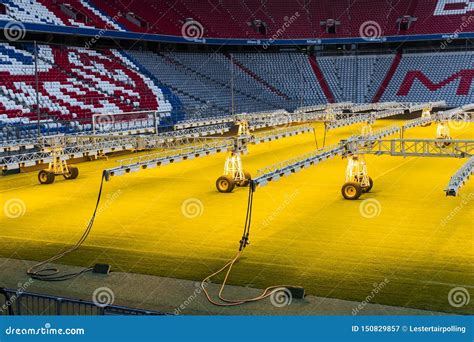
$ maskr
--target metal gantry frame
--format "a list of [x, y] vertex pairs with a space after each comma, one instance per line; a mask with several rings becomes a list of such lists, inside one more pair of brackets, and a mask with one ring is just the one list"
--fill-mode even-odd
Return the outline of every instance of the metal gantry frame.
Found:
[[[5, 170], [47, 163], [58, 163], [66, 166], [61, 168], [67, 171], [67, 160], [83, 157], [96, 158], [113, 152], [164, 149], [171, 150], [138, 157], [123, 159], [118, 167], [106, 170], [107, 179], [113, 176], [223, 151], [232, 151], [238, 138], [245, 152], [248, 144], [257, 144], [302, 133], [314, 131], [313, 127], [300, 124], [319, 121], [325, 122], [326, 129], [333, 129], [365, 121], [369, 125], [378, 119], [404, 114], [406, 110], [410, 112], [447, 107], [444, 101], [435, 102], [398, 104], [393, 102], [370, 104], [353, 104], [349, 102], [298, 108], [292, 114], [283, 109], [263, 112], [237, 114], [231, 117], [220, 117], [186, 121], [176, 124], [173, 131], [156, 134], [124, 135], [97, 134], [93, 135], [80, 134], [44, 137], [16, 141], [9, 144], [0, 145], [0, 166]], [[410, 121], [400, 127], [394, 126], [377, 131], [366, 130], [365, 134], [354, 136], [342, 141], [339, 145], [313, 152], [306, 156], [294, 158], [288, 162], [282, 162], [279, 167], [271, 166], [267, 173], [272, 173], [267, 179], [276, 179], [279, 174], [288, 174], [302, 168], [319, 162], [332, 156], [367, 154], [400, 156], [445, 157], [466, 157], [472, 153], [472, 140], [426, 139], [403, 139], [403, 134], [406, 129], [429, 124], [434, 121], [443, 122], [448, 120], [465, 121], [473, 121], [474, 103]], [[230, 138], [207, 136], [228, 133], [234, 125], [243, 120], [247, 122], [249, 131], [267, 127], [285, 127], [266, 132]], [[400, 132], [401, 139], [384, 140], [383, 138]], [[266, 172], [259, 171], [258, 177], [253, 181], [259, 186], [259, 180]]]
[[367, 144], [371, 143], [376, 140], [381, 139], [388, 136], [398, 134], [401, 130], [402, 129], [398, 126], [393, 125], [387, 127], [381, 128], [377, 130], [372, 130], [370, 134], [371, 135], [354, 135], [350, 137], [347, 139], [340, 141], [343, 142], [359, 142], [363, 144]]
[[252, 138], [250, 143], [255, 144], [264, 143], [282, 138], [284, 138], [298, 135], [299, 134], [310, 133], [314, 133], [314, 127], [307, 125], [302, 125], [300, 126], [293, 126], [285, 128], [277, 129], [271, 131], [272, 133], [265, 132], [257, 133], [252, 134]]
[[471, 157], [451, 178], [445, 191], [447, 196], [456, 196], [461, 188], [469, 179], [474, 173], [474, 157]]
[[13, 142], [12, 144], [0, 146], [0, 151], [3, 155], [0, 154], [0, 168], [6, 170], [27, 167], [41, 164], [48, 163], [52, 160], [51, 154], [44, 151], [44, 148], [53, 144], [62, 146], [63, 150], [61, 158], [66, 160], [84, 157], [94, 158], [108, 154], [113, 152], [175, 147], [192, 142], [206, 136], [227, 133], [230, 129], [229, 124], [217, 124], [212, 126], [188, 128], [180, 130], [156, 134], [124, 135], [99, 134], [93, 135], [80, 134], [76, 135], [64, 135], [50, 136]]
[[[110, 153], [122, 151], [138, 151], [160, 149], [181, 149], [170, 153], [177, 158], [159, 155], [154, 158], [157, 164], [161, 164], [181, 159], [189, 159], [195, 156], [207, 155], [223, 149], [229, 149], [229, 142], [209, 142], [210, 136], [217, 136], [229, 132], [235, 123], [245, 120], [249, 131], [264, 127], [277, 127], [283, 125], [292, 125], [306, 120], [308, 115], [299, 114], [292, 118], [285, 110], [272, 111], [237, 115], [231, 118], [216, 118], [182, 123], [169, 132], [150, 134], [127, 134], [123, 132], [108, 134], [91, 134], [61, 135], [42, 137], [12, 142], [11, 144], [0, 146], [0, 165], [3, 170], [14, 169], [46, 164], [50, 165], [45, 169], [40, 171], [38, 177], [41, 184], [52, 184], [56, 175], [62, 175], [67, 179], [75, 179], [78, 174], [78, 168], [67, 164], [69, 160], [81, 158], [95, 159], [101, 157], [105, 157]], [[260, 133], [247, 137], [247, 143], [257, 144], [313, 130], [306, 126], [282, 128], [270, 134]], [[123, 165], [118, 169], [107, 173], [109, 179], [110, 175], [121, 174], [123, 169], [127, 172], [137, 169], [133, 164], [128, 167]], [[137, 161], [144, 168], [149, 167], [153, 164], [148, 157], [145, 162]], [[238, 165], [241, 165], [240, 159]]]
[[425, 109], [432, 110], [435, 108], [443, 108], [447, 107], [447, 105], [445, 101], [438, 101], [436, 102], [432, 102], [416, 104], [409, 104], [407, 110], [411, 113], [418, 111], [421, 111]]
[[182, 130], [182, 129], [198, 127], [214, 125], [219, 124], [233, 123], [235, 118], [231, 117], [209, 117], [211, 118], [201, 119], [192, 119], [180, 122], [174, 125], [174, 129], [177, 130]]
[[105, 170], [106, 180], [110, 180], [112, 176], [118, 176], [133, 172], [177, 162], [196, 158], [222, 152], [234, 152], [245, 153], [247, 149], [248, 144], [258, 144], [306, 133], [314, 132], [314, 128], [307, 125], [285, 127], [251, 135], [247, 134], [225, 138], [201, 138], [201, 142], [187, 147], [125, 159], [119, 161], [120, 165], [114, 168]]
[[20, 167], [27, 167], [51, 162], [52, 158], [52, 154], [47, 150], [51, 146], [62, 146], [61, 160], [66, 160], [84, 157], [96, 158], [113, 152], [143, 150], [180, 145], [184, 143], [188, 143], [199, 139], [199, 137], [188, 136], [146, 135], [127, 135], [123, 136], [105, 135], [85, 136], [87, 135], [70, 135], [66, 136], [55, 136], [42, 138], [36, 141], [35, 148], [38, 151], [0, 156], [0, 164], [4, 170], [13, 169]]
[[[253, 181], [253, 187], [266, 185], [270, 182], [299, 171], [304, 168], [318, 164], [323, 161], [340, 155], [352, 157], [366, 154], [400, 156], [405, 157], [411, 156], [424, 157], [446, 157], [463, 158], [471, 156], [474, 148], [474, 140], [453, 140], [449, 138], [439, 139], [403, 139], [404, 131], [410, 128], [425, 125], [435, 121], [442, 122], [450, 120], [469, 122], [473, 120], [473, 113], [467, 111], [474, 109], [474, 104], [438, 113], [433, 116], [420, 118], [410, 121], [401, 127], [395, 126], [374, 132], [367, 130], [366, 134], [353, 136], [345, 140], [341, 141], [339, 145], [332, 146], [281, 162], [258, 171], [257, 176]], [[361, 122], [366, 122], [369, 126], [375, 119], [388, 117], [405, 113], [403, 108], [391, 108], [391, 104], [387, 102], [384, 106], [378, 107], [371, 105], [353, 106], [353, 111], [364, 110], [385, 109], [382, 111], [355, 115], [342, 114], [335, 121], [326, 123], [326, 128], [331, 129], [350, 125]], [[457, 190], [452, 190], [454, 186], [449, 187], [446, 194], [455, 194], [472, 172], [472, 164], [468, 163], [451, 179]], [[446, 107], [446, 103], [442, 101], [417, 104], [408, 104], [404, 107], [410, 112]], [[395, 139], [387, 140], [383, 138], [400, 132], [402, 139]], [[347, 118], [340, 119], [343, 115]]]
[[267, 185], [271, 181], [275, 181], [284, 176], [288, 176], [301, 170], [337, 156], [348, 157], [367, 154], [371, 154], [379, 156], [384, 155], [407, 157], [440, 157], [463, 158], [471, 157], [467, 163], [454, 175], [450, 182], [446, 191], [448, 195], [456, 195], [459, 190], [473, 172], [474, 168], [474, 160], [472, 156], [474, 152], [474, 140], [446, 140], [447, 145], [440, 147], [440, 139], [382, 139], [384, 135], [387, 136], [397, 133], [400, 128], [396, 129], [393, 127], [388, 129], [376, 132], [370, 137], [357, 136], [340, 142], [339, 144], [328, 147], [266, 167], [258, 171], [257, 177], [252, 180], [254, 188]]
[[409, 121], [402, 126], [402, 130], [401, 137], [403, 138], [406, 130], [417, 127], [421, 126], [425, 127], [437, 122], [438, 123], [444, 123], [448, 121], [465, 122], [474, 122], [474, 113], [467, 110], [474, 110], [474, 105], [467, 105], [462, 107], [436, 113], [430, 113], [430, 115], [423, 116]]
[[[153, 133], [158, 133], [158, 129], [160, 120], [163, 116], [168, 116], [172, 113], [168, 111], [163, 112], [156, 110], [146, 111], [137, 111], [117, 113], [96, 113], [92, 115], [92, 134], [94, 135], [98, 133], [117, 134], [130, 134]], [[128, 116], [140, 116], [142, 117], [135, 120], [119, 119], [115, 119]], [[136, 124], [137, 122], [141, 123], [137, 128]], [[152, 119], [150, 124], [150, 115]], [[147, 124], [143, 125], [145, 121]]]
[[[21, 168], [51, 162], [52, 156], [42, 150], [45, 145], [51, 145], [51, 141], [62, 144], [63, 148], [62, 159], [65, 160], [84, 157], [94, 158], [111, 152], [161, 148], [173, 147], [187, 142], [187, 140], [228, 133], [234, 122], [245, 115], [238, 115], [232, 118], [219, 118], [186, 123], [182, 123], [176, 126], [177, 130], [155, 134], [120, 135], [100, 134], [90, 135], [84, 134], [51, 136], [15, 141], [8, 144], [0, 145], [0, 167], [4, 170]], [[267, 112], [247, 115], [251, 118], [249, 122], [250, 130], [266, 127], [275, 127], [304, 122], [308, 119], [307, 115], [297, 115], [291, 118], [285, 110]]]
[[310, 167], [337, 156], [342, 156], [345, 152], [344, 147], [339, 145], [333, 145], [297, 157], [277, 163], [259, 170], [257, 172], [257, 177], [252, 180], [254, 186], [266, 186], [269, 182], [278, 180], [282, 177], [287, 176], [302, 170], [302, 169]]
[[353, 107], [353, 110], [358, 109], [362, 111], [369, 110], [376, 110], [368, 113], [355, 113], [338, 115], [337, 120], [327, 123], [327, 129], [329, 130], [344, 127], [363, 122], [374, 123], [376, 120], [404, 114], [406, 110], [413, 112], [427, 108], [436, 108], [445, 107], [446, 105], [444, 101], [432, 102], [414, 105], [398, 106], [398, 108], [391, 103], [383, 103], [378, 106], [371, 104]]
[[[474, 140], [450, 140], [428, 139], [393, 139], [389, 140], [377, 139], [360, 139], [356, 141], [348, 141], [345, 145], [348, 154], [371, 154], [379, 156], [384, 155], [407, 157], [440, 157], [463, 158], [470, 156], [474, 150]], [[441, 147], [440, 142], [450, 143], [446, 147]]]
[[265, 168], [258, 170], [257, 177], [253, 179], [254, 186], [263, 186], [267, 184], [271, 181], [277, 180], [284, 176], [286, 176], [311, 166], [316, 165], [323, 161], [339, 156], [345, 156], [357, 154], [357, 149], [352, 148], [367, 145], [371, 145], [376, 141], [381, 138], [395, 134], [399, 132], [400, 128], [396, 126], [382, 129], [372, 132], [372, 136], [354, 136], [342, 141], [338, 144], [322, 148], [306, 154], [292, 158], [288, 160], [274, 164]]
[[107, 181], [109, 181], [112, 176], [120, 176], [129, 173], [131, 173], [146, 169], [149, 169], [174, 163], [186, 160], [190, 160], [198, 157], [210, 155], [224, 151], [230, 148], [231, 140], [228, 139], [223, 141], [221, 140], [214, 141], [211, 139], [207, 142], [193, 146], [159, 152], [136, 157], [123, 159], [118, 161], [119, 166], [109, 169], [103, 170]]
[[[251, 130], [268, 127], [326, 120], [329, 112], [335, 115], [336, 121], [329, 125], [337, 127], [357, 122], [369, 121], [375, 119], [398, 114], [402, 109], [391, 109], [395, 104], [390, 102], [364, 105], [356, 105], [348, 102], [300, 108], [293, 113], [289, 113], [284, 109], [246, 114], [238, 114], [233, 117], [220, 117], [198, 120], [188, 120], [175, 125], [174, 131], [156, 134], [126, 135], [94, 134], [90, 135], [82, 134], [64, 136], [64, 151], [63, 160], [82, 157], [93, 157], [111, 152], [136, 149], [137, 142], [157, 135], [163, 138], [180, 138], [187, 136], [194, 138], [218, 134], [223, 134], [229, 131], [235, 121], [243, 117], [247, 119]], [[50, 156], [40, 151], [45, 141], [57, 138], [53, 136], [22, 140], [0, 145], [0, 167], [4, 169], [11, 169], [30, 166], [49, 162]], [[372, 115], [365, 113], [356, 113], [356, 111], [364, 109], [385, 110]], [[343, 113], [343, 110], [350, 110], [350, 113]]]

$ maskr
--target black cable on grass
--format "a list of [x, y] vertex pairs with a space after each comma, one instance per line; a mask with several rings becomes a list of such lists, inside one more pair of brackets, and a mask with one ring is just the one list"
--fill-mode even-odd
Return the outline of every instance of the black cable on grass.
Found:
[[93, 226], [102, 194], [103, 186], [106, 175], [105, 170], [102, 175], [99, 191], [95, 207], [91, 218], [81, 238], [71, 247], [64, 249], [63, 251], [56, 255], [36, 264], [27, 270], [27, 275], [36, 280], [45, 281], [63, 281], [72, 279], [93, 269], [93, 267], [89, 267], [74, 273], [60, 274], [59, 269], [46, 267], [47, 264], [58, 260], [78, 249], [85, 241], [89, 235]]
[[[259, 296], [252, 298], [240, 299], [234, 300], [225, 298], [223, 295], [224, 290], [233, 266], [241, 256], [245, 248], [249, 243], [249, 237], [251, 224], [253, 204], [253, 194], [255, 190], [255, 184], [251, 179], [249, 186], [249, 192], [247, 206], [246, 218], [242, 238], [240, 241], [239, 249], [235, 257], [233, 258], [217, 271], [202, 280], [201, 287], [205, 295], [210, 303], [217, 306], [236, 306], [248, 303], [259, 301], [269, 297], [276, 292], [280, 291], [283, 288], [291, 288], [291, 285], [280, 285], [267, 287]], [[216, 301], [212, 299], [206, 288], [206, 284], [210, 279], [226, 270], [225, 277], [220, 287], [218, 297], [221, 302]]]
[[254, 186], [253, 182], [250, 182], [249, 186], [249, 190], [247, 206], [246, 218], [242, 238], [240, 242], [239, 252], [243, 251], [243, 250], [249, 243], [249, 239], [248, 241], [250, 231], [251, 221], [252, 216], [253, 200]]

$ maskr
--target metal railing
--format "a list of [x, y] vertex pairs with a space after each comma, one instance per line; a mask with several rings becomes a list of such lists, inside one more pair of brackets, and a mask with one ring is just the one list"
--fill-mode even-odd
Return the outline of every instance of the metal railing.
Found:
[[474, 150], [474, 140], [428, 139], [402, 139], [382, 140], [379, 138], [374, 140], [370, 138], [366, 139], [361, 139], [347, 142], [346, 149], [353, 154], [365, 154], [384, 155], [408, 157], [440, 157], [463, 158], [467, 158], [471, 156]]
[[170, 315], [167, 313], [149, 310], [138, 309], [114, 305], [98, 306], [94, 302], [82, 300], [26, 292], [22, 292], [5, 288], [0, 288], [0, 316], [3, 315], [88, 315], [86, 316], [103, 315]]
[[311, 165], [315, 165], [324, 160], [343, 154], [346, 150], [340, 145], [332, 145], [310, 152], [304, 154], [263, 168], [257, 171], [257, 177], [253, 180], [256, 185], [264, 185], [271, 180], [277, 180], [283, 175], [288, 175]]

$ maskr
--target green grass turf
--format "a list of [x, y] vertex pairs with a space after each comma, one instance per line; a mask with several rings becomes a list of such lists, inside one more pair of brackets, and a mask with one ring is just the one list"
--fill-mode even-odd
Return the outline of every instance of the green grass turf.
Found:
[[[456, 313], [474, 313], [474, 301], [460, 308], [449, 306], [448, 292], [458, 285], [473, 290], [473, 258], [474, 181], [463, 187], [462, 196], [445, 198], [444, 190], [452, 174], [467, 160], [444, 158], [412, 158], [367, 156], [369, 173], [375, 181], [374, 190], [357, 201], [345, 201], [340, 194], [347, 161], [337, 158], [257, 189], [254, 200], [253, 221], [250, 245], [231, 275], [230, 284], [260, 287], [282, 284], [303, 285], [310, 295], [362, 301], [373, 291], [374, 285], [387, 279], [388, 283], [370, 301], [376, 303]], [[115, 271], [133, 272], [195, 280], [200, 280], [220, 267], [235, 254], [242, 231], [247, 203], [247, 189], [237, 189], [231, 194], [220, 194], [215, 190], [214, 181], [222, 174], [225, 155], [220, 154], [114, 178], [104, 186], [103, 198], [93, 230], [83, 247], [60, 261], [65, 264], [87, 266], [96, 262], [109, 262]], [[58, 177], [53, 185], [38, 185], [36, 172], [0, 177], [0, 205], [5, 208], [7, 201], [18, 198], [25, 206], [25, 213], [18, 218], [0, 217], [0, 256], [41, 261], [78, 240], [91, 216], [97, 195], [102, 170], [116, 165], [116, 158], [78, 164], [80, 171], [79, 179], [66, 181]], [[243, 157], [244, 167], [255, 175], [259, 168], [311, 151], [315, 148], [314, 135], [304, 135], [250, 147], [250, 153]], [[380, 205], [379, 216], [365, 219], [360, 212], [360, 205], [367, 199], [376, 199]], [[358, 133], [359, 125], [328, 132], [327, 143], [332, 144], [351, 134]], [[182, 204], [189, 199], [197, 200], [202, 206], [201, 214], [193, 219], [183, 215]], [[433, 138], [436, 130], [434, 125], [427, 128], [418, 128], [407, 131], [406, 138]], [[474, 139], [473, 125], [450, 131], [454, 138]], [[385, 120], [377, 122], [375, 129], [402, 122]], [[321, 125], [316, 125], [319, 147], [322, 142]]]

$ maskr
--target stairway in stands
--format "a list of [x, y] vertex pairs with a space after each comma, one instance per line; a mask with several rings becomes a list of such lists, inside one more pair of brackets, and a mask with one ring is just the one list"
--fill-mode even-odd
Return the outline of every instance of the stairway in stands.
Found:
[[391, 65], [389, 70], [377, 91], [372, 100], [373, 103], [379, 102], [392, 79], [395, 74], [402, 59], [402, 52], [403, 51], [399, 50], [396, 55]]
[[326, 98], [329, 103], [334, 103], [335, 101], [334, 97], [330, 88], [319, 66], [315, 55], [310, 55], [309, 58], [309, 62], [318, 81], [320, 86], [322, 89]]

